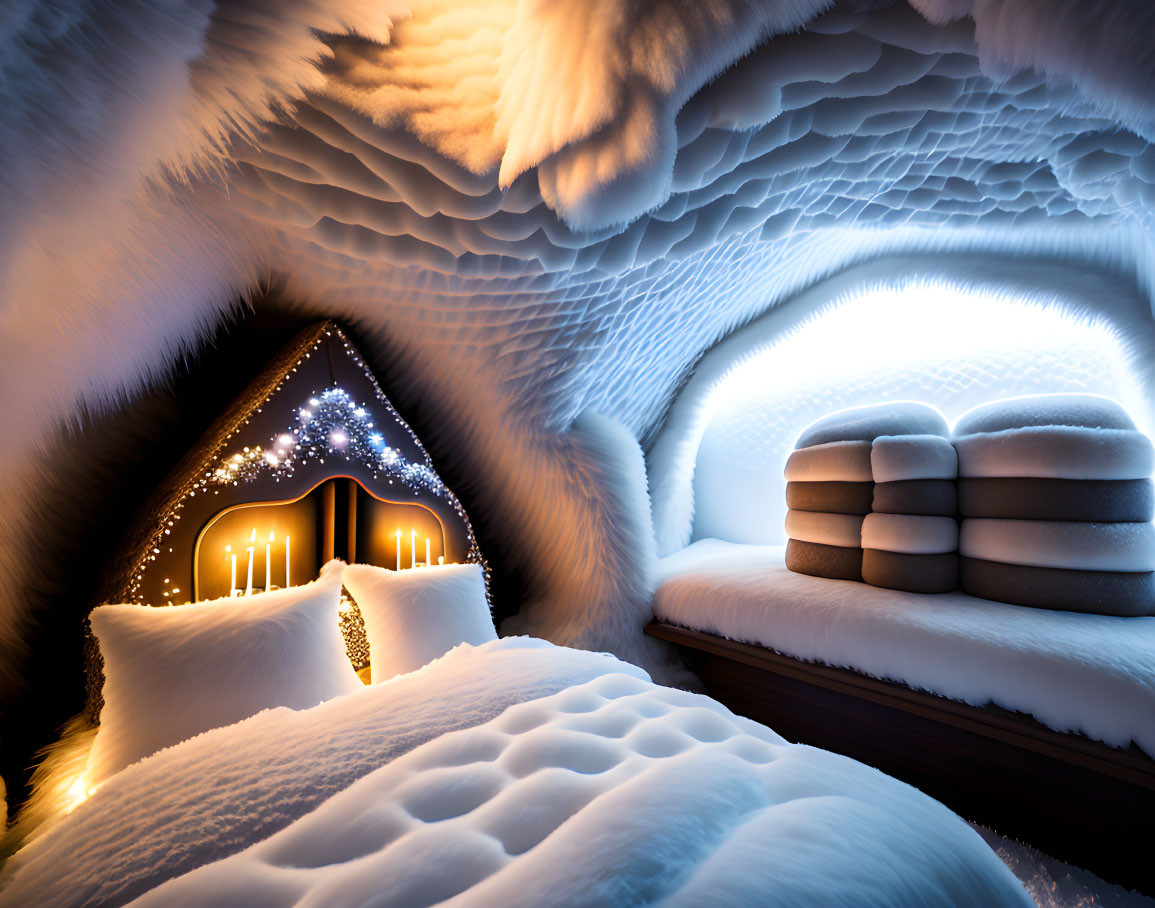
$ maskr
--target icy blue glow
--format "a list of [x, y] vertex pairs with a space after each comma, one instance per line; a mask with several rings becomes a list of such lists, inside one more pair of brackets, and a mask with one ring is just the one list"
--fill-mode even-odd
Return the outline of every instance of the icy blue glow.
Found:
[[750, 543], [782, 542], [785, 511], [783, 465], [801, 430], [813, 420], [839, 409], [888, 400], [918, 400], [935, 406], [951, 421], [973, 406], [995, 399], [1036, 393], [1079, 392], [1102, 394], [1118, 400], [1134, 414], [1142, 429], [1148, 429], [1142, 386], [1129, 365], [1127, 350], [1117, 331], [1103, 317], [1087, 318], [1039, 300], [914, 280], [898, 288], [874, 288], [830, 304], [736, 367], [716, 386], [707, 409], [712, 415], [698, 447], [693, 482], [695, 510], [693, 538], [715, 537]]

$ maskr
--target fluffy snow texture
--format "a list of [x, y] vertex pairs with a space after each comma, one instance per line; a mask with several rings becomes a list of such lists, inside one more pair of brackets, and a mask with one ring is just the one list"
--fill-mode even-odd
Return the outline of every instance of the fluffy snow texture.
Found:
[[[652, 617], [653, 571], [657, 560], [644, 458], [638, 442], [621, 423], [587, 410], [576, 420], [567, 438], [579, 446], [580, 455], [573, 462], [579, 485], [592, 496], [579, 511], [546, 512], [543, 507], [562, 503], [551, 487], [540, 511], [535, 509], [533, 543], [518, 562], [525, 575], [535, 579], [563, 568], [572, 572], [568, 578], [555, 578], [554, 594], [532, 602], [517, 615], [503, 622], [502, 632], [549, 638], [559, 644], [586, 647], [601, 645], [645, 666], [658, 668], [663, 678], [693, 685], [693, 678], [667, 657], [642, 631]], [[530, 553], [540, 556], [539, 563], [528, 559]]]
[[281, 706], [300, 709], [358, 690], [363, 686], [349, 662], [339, 625], [338, 612], [344, 562], [332, 561], [323, 567], [319, 579], [309, 584], [246, 597], [159, 608], [136, 605], [109, 605], [94, 609], [90, 620], [104, 660], [104, 704], [86, 772], [89, 784], [97, 784], [134, 761], [212, 728], [229, 725], [264, 710]]
[[482, 568], [475, 564], [454, 564], [395, 571], [369, 565], [352, 565], [344, 570], [343, 582], [363, 615], [369, 648], [372, 679], [375, 683], [418, 669], [462, 643], [478, 646], [496, 638], [487, 600]]
[[478, 647], [461, 646], [423, 669], [307, 710], [272, 709], [227, 728], [213, 730], [131, 766], [106, 781], [93, 795], [9, 860], [0, 877], [0, 905], [123, 904], [165, 880], [237, 852], [302, 818], [332, 795], [404, 753], [447, 732], [486, 723], [512, 705], [550, 695], [611, 672], [645, 678], [644, 672], [606, 655], [559, 649], [539, 640], [508, 638]]
[[892, 402], [835, 412], [818, 420], [802, 432], [795, 444], [796, 450], [829, 443], [857, 441], [872, 442], [880, 436], [925, 435], [948, 436], [949, 429], [943, 416], [928, 405], [914, 402]]
[[952, 430], [957, 437], [978, 433], [992, 433], [1027, 427], [1061, 426], [1111, 430], [1136, 430], [1136, 425], [1130, 415], [1116, 402], [1100, 396], [1085, 394], [1056, 394], [1023, 397], [997, 401], [974, 408], [961, 416]]
[[951, 517], [935, 516], [920, 516], [903, 514], [871, 513], [864, 518], [861, 529], [861, 546], [866, 549], [908, 554], [940, 554], [958, 550], [959, 524]]
[[479, 3], [387, 4], [362, 0], [48, 4], [18, 0], [0, 12], [0, 409], [1, 574], [0, 663], [9, 687], [20, 674], [17, 647], [30, 612], [27, 569], [45, 549], [45, 490], [56, 487], [79, 509], [96, 459], [66, 431], [89, 412], [121, 408], [169, 371], [262, 282], [274, 280], [288, 306], [356, 321], [373, 354], [404, 377], [388, 390], [402, 405], [419, 406], [439, 430], [426, 440], [435, 457], [452, 457], [477, 486], [458, 489], [478, 524], [511, 534], [501, 566], [523, 575], [523, 623], [555, 637], [659, 664], [655, 645], [633, 641], [647, 583], [618, 546], [633, 523], [583, 430], [565, 435], [577, 415], [592, 407], [647, 442], [693, 363], [717, 340], [820, 278], [886, 253], [929, 253], [919, 270], [937, 275], [952, 253], [1003, 253], [1009, 282], [1028, 259], [1064, 257], [1133, 292], [1149, 282], [1155, 154], [1148, 145], [1151, 7], [1142, 0], [1114, 4], [1106, 16], [1069, 0], [975, 5], [920, 3], [939, 26], [902, 4], [867, 13], [820, 0]]
[[1147, 436], [1136, 431], [1120, 429], [1098, 429], [1067, 426], [1034, 426], [1025, 428], [957, 436], [954, 441], [959, 463], [959, 476], [967, 478], [995, 478], [1028, 477], [1082, 480], [1130, 480], [1150, 477], [1155, 466], [1155, 449]]
[[705, 539], [660, 562], [654, 615], [660, 620], [768, 647], [799, 659], [850, 669], [979, 706], [991, 703], [1030, 715], [1056, 731], [1075, 731], [1117, 747], [1136, 745], [1155, 757], [1155, 617], [1120, 617], [1052, 611], [989, 602], [956, 592], [929, 596], [795, 574], [784, 568], [782, 548], [740, 545]]
[[959, 553], [967, 557], [1004, 563], [1075, 570], [1138, 572], [1155, 571], [1155, 525], [1148, 522], [1096, 523], [1042, 520], [968, 518], [962, 522], [959, 540]]
[[906, 435], [902, 436], [883, 436], [874, 439], [871, 450], [871, 465], [873, 480], [879, 483], [908, 480], [939, 479], [955, 480], [958, 474], [958, 459], [954, 447], [948, 439], [934, 435]]
[[[781, 521], [773, 511], [782, 498], [781, 470], [801, 430], [815, 418], [850, 406], [897, 398], [927, 399], [952, 419], [981, 403], [1031, 393], [1093, 390], [1123, 400], [1148, 432], [1155, 421], [1155, 343], [1149, 302], [1121, 285], [1097, 286], [1103, 277], [1070, 266], [1014, 264], [988, 257], [926, 259], [908, 255], [852, 268], [817, 284], [723, 340], [700, 360], [648, 454], [660, 553], [669, 554], [696, 538], [716, 537], [751, 543], [779, 543]], [[912, 276], [918, 269], [933, 272], [937, 278]]]
[[[148, 890], [134, 905], [303, 904], [457, 905], [724, 904], [1032, 905], [1030, 899], [1003, 863], [960, 818], [919, 791], [844, 757], [786, 742], [769, 729], [736, 716], [707, 697], [655, 686], [636, 673], [608, 673], [550, 696], [514, 705], [492, 721], [445, 734], [384, 763], [271, 837], [251, 836], [253, 846]], [[40, 843], [35, 859], [23, 861], [0, 901], [10, 905], [34, 891], [45, 906], [108, 891], [89, 880], [77, 891], [77, 876], [48, 862], [66, 844], [89, 850], [84, 834], [96, 822], [123, 824], [109, 802], [90, 808], [83, 822], [67, 821]], [[194, 744], [253, 741], [255, 719], [168, 752], [171, 770], [181, 770], [197, 759]], [[298, 756], [302, 776], [331, 751], [327, 741]], [[365, 692], [311, 712], [330, 714], [379, 697]], [[171, 799], [158, 792], [160, 804], [140, 797], [132, 817], [168, 809]], [[107, 887], [116, 879], [109, 868], [89, 867]], [[500, 643], [459, 657], [481, 662]], [[283, 742], [265, 738], [264, 750], [277, 759]]]
[[12, 814], [13, 822], [0, 838], [0, 861], [5, 859], [31, 837], [40, 826], [54, 822], [74, 807], [78, 797], [76, 781], [83, 778], [98, 727], [93, 725], [85, 715], [79, 715], [68, 721], [64, 726], [59, 737], [37, 753], [38, 763], [31, 776], [28, 796]]

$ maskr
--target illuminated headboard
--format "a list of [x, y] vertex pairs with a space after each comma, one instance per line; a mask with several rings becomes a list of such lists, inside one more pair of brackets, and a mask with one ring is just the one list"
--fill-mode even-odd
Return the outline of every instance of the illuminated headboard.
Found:
[[[324, 562], [335, 556], [398, 570], [431, 563], [476, 562], [490, 575], [462, 506], [441, 481], [419, 440], [390, 404], [361, 356], [338, 325], [327, 320], [305, 330], [270, 364], [172, 472], [147, 507], [112, 570], [100, 600], [160, 606], [247, 593], [313, 580]], [[354, 662], [364, 664], [366, 655], [356, 608], [346, 608], [342, 617]], [[100, 678], [98, 656], [90, 646], [90, 702], [98, 710]]]

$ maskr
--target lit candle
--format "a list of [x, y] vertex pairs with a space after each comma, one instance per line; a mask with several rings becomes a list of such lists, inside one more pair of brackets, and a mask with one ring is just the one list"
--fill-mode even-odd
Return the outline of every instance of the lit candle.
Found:
[[255, 529], [253, 527], [250, 538], [250, 545], [247, 549], [248, 556], [247, 573], [247, 577], [245, 593], [246, 596], [252, 595], [253, 581], [253, 559], [255, 548]]
[[286, 534], [285, 541], [285, 587], [287, 588], [291, 586], [290, 575], [290, 536]]
[[399, 572], [401, 569], [401, 539], [402, 533], [400, 529], [397, 529], [396, 534], [396, 568]]
[[411, 568], [416, 567], [416, 530], [411, 527]]
[[[231, 566], [230, 596], [236, 596], [237, 592], [236, 582], [237, 562], [237, 558], [236, 554], [230, 554]], [[231, 545], [226, 545], [226, 553], [232, 553]]]
[[430, 538], [427, 536], [425, 539], [425, 565], [429, 567], [431, 563], [430, 550]]
[[272, 543], [274, 539], [274, 531], [269, 531], [268, 540], [266, 546], [266, 553], [265, 590], [266, 592], [272, 589], [271, 578], [271, 557]]

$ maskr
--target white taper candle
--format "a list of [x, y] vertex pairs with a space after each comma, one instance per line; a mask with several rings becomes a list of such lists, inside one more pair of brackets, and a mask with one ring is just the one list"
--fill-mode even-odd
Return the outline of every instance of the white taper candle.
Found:
[[265, 575], [265, 590], [266, 592], [272, 589], [271, 574], [272, 543], [274, 539], [274, 532], [270, 530], [266, 546]]
[[[247, 573], [247, 577], [245, 593], [246, 596], [252, 595], [253, 579], [253, 565], [255, 546], [251, 544], [247, 549], [248, 556]], [[250, 538], [250, 543], [255, 543], [255, 528], [253, 528]]]

